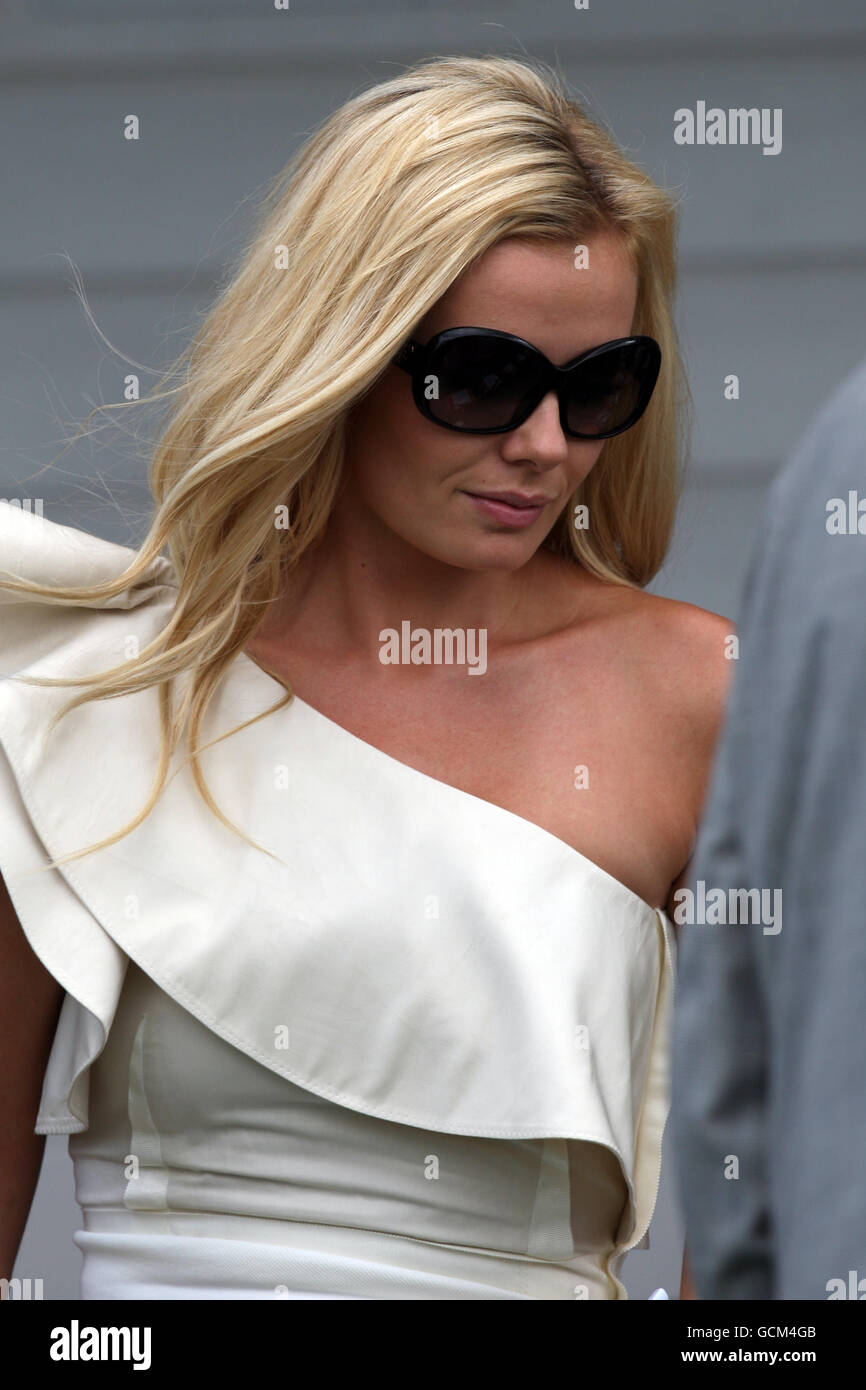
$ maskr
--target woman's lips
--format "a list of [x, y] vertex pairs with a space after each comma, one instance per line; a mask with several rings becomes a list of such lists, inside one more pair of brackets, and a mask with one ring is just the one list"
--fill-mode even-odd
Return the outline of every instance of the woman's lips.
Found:
[[543, 502], [533, 505], [525, 505], [517, 506], [505, 501], [467, 492], [466, 494], [483, 514], [511, 528], [517, 529], [529, 526], [536, 520], [547, 504]]

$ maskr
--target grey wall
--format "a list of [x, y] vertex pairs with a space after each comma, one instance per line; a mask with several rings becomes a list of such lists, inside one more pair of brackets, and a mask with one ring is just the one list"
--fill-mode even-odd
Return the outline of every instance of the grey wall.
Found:
[[[0, 126], [12, 134], [0, 152], [4, 197], [0, 254], [2, 411], [0, 496], [42, 497], [46, 515], [129, 544], [141, 538], [147, 516], [146, 449], [129, 424], [60, 451], [94, 404], [120, 399], [126, 365], [101, 340], [72, 290], [79, 275], [90, 311], [112, 346], [153, 370], [173, 356], [245, 234], [250, 196], [281, 167], [312, 127], [350, 95], [421, 57], [445, 53], [524, 52], [559, 66], [577, 94], [655, 178], [682, 198], [680, 323], [695, 403], [694, 460], [675, 545], [654, 590], [737, 618], [743, 573], [766, 486], [813, 411], [866, 352], [866, 185], [863, 150], [866, 121], [866, 12], [859, 0], [652, 0], [593, 0], [584, 12], [568, 0], [401, 0], [293, 0], [287, 12], [239, 0], [32, 0], [2, 14]], [[47, 1298], [75, 1296], [79, 1259], [70, 1237], [78, 1222], [65, 1139], [52, 1139], [15, 1273], [44, 1277]], [[677, 146], [673, 111], [701, 100], [709, 106], [783, 108], [783, 151], [766, 157], [758, 146]], [[632, 1298], [645, 1298], [660, 1283], [677, 1296], [682, 1238], [669, 1142], [651, 1249], [630, 1255], [624, 1273]], [[132, 111], [142, 120], [139, 142], [122, 139], [122, 119]], [[723, 377], [740, 376], [740, 401], [723, 399]], [[142, 390], [156, 379], [143, 370]]]

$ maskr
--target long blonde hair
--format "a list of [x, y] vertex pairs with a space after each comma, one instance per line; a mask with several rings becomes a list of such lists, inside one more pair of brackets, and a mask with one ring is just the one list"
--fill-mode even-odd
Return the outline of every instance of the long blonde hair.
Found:
[[[386, 369], [393, 356], [452, 282], [492, 245], [509, 236], [561, 241], [611, 227], [622, 234], [639, 279], [632, 333], [653, 335], [661, 345], [664, 363], [650, 406], [636, 427], [606, 442], [600, 457], [544, 543], [608, 582], [643, 587], [662, 565], [670, 540], [680, 488], [689, 397], [674, 328], [676, 210], [673, 198], [624, 155], [613, 138], [572, 101], [558, 75], [543, 66], [506, 56], [433, 58], [356, 96], [332, 114], [264, 191], [256, 232], [237, 270], [193, 339], [158, 384], [180, 371], [183, 381], [164, 394], [178, 396], [154, 451], [149, 478], [156, 505], [149, 532], [130, 566], [114, 579], [88, 587], [50, 587], [8, 579], [1, 586], [65, 603], [110, 598], [137, 582], [166, 547], [177, 579], [177, 598], [165, 627], [135, 658], [96, 674], [67, 678], [21, 677], [42, 685], [83, 685], [50, 725], [82, 703], [158, 686], [161, 731], [159, 765], [151, 796], [134, 820], [115, 834], [64, 859], [88, 854], [129, 834], [152, 810], [166, 782], [173, 754], [186, 734], [194, 783], [213, 813], [245, 838], [213, 801], [199, 766], [202, 721], [215, 690], [254, 633], [287, 574], [324, 532], [340, 483], [346, 415]], [[570, 524], [573, 504], [586, 502], [593, 525], [582, 531]], [[174, 677], [191, 673], [175, 710]], [[284, 698], [255, 718], [262, 718], [293, 698], [289, 685]]]

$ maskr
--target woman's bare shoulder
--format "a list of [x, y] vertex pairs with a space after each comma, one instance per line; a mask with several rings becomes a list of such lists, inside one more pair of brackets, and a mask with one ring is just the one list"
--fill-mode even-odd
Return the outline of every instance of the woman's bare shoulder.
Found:
[[669, 657], [678, 651], [691, 660], [702, 652], [711, 660], [717, 648], [723, 649], [737, 630], [729, 618], [691, 603], [662, 596], [634, 586], [606, 581], [579, 569], [571, 573], [560, 570], [559, 577], [573, 596], [579, 618], [610, 620], [632, 630], [636, 642], [644, 639], [648, 650], [653, 650], [661, 640]]
[[724, 645], [736, 631], [735, 625], [728, 617], [688, 602], [659, 595], [643, 590], [630, 590], [637, 612], [642, 616], [647, 624], [667, 636], [669, 640], [690, 648], [705, 646], [710, 652], [717, 645]]
[[632, 601], [633, 652], [648, 686], [656, 689], [667, 707], [675, 709], [678, 719], [687, 721], [697, 739], [714, 743], [722, 721], [737, 657], [737, 635], [734, 623], [725, 616], [691, 603], [638, 590]]
[[587, 621], [601, 639], [600, 644], [639, 686], [648, 698], [658, 695], [664, 707], [712, 726], [717, 725], [724, 709], [737, 652], [735, 624], [725, 616], [691, 603], [658, 595], [639, 588], [606, 582], [584, 574], [575, 588], [578, 599], [579, 616], [572, 629], [576, 642], [586, 630]]
[[546, 620], [559, 635], [554, 648], [568, 671], [574, 669], [574, 657], [587, 658], [600, 670], [616, 671], [653, 703], [658, 699], [657, 707], [714, 727], [718, 723], [725, 704], [737, 650], [735, 624], [725, 616], [692, 603], [659, 595], [637, 587], [606, 581], [578, 567], [561, 564], [546, 575], [549, 582], [545, 607]]

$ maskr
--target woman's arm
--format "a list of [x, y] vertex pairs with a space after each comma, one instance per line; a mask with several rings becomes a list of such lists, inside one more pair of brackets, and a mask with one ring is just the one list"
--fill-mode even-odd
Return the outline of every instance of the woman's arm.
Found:
[[692, 1282], [690, 1269], [688, 1264], [687, 1249], [684, 1247], [680, 1291], [680, 1300], [699, 1300], [699, 1296]]
[[[679, 1300], [698, 1300], [699, 1297], [693, 1284], [687, 1254], [687, 1248], [684, 1247]], [[679, 938], [679, 931], [678, 926], [673, 920], [673, 913], [675, 905], [673, 901], [673, 895], [680, 888], [686, 886], [689, 881], [692, 867], [691, 859], [688, 864], [672, 887], [671, 892], [667, 905], [667, 912], [672, 921], [675, 939], [678, 944]]]
[[10, 1278], [26, 1223], [42, 1164], [45, 1136], [34, 1133], [44, 1074], [64, 993], [62, 986], [48, 972], [33, 951], [21, 927], [4, 883], [0, 876], [0, 1055], [4, 1059], [0, 1072], [0, 1278]]
[[[728, 619], [713, 613], [705, 613], [703, 634], [706, 645], [694, 667], [700, 674], [698, 682], [700, 721], [698, 792], [694, 814], [695, 832], [692, 847], [693, 852], [714, 766], [714, 759], [727, 705], [731, 676], [731, 664], [725, 657], [728, 639], [736, 630]], [[680, 924], [676, 919], [676, 893], [681, 889], [690, 887], [694, 863], [693, 853], [675, 881], [671, 884], [666, 905], [666, 913], [673, 927], [675, 942], [679, 945]], [[679, 1300], [700, 1300], [692, 1279], [686, 1246], [683, 1255]]]

